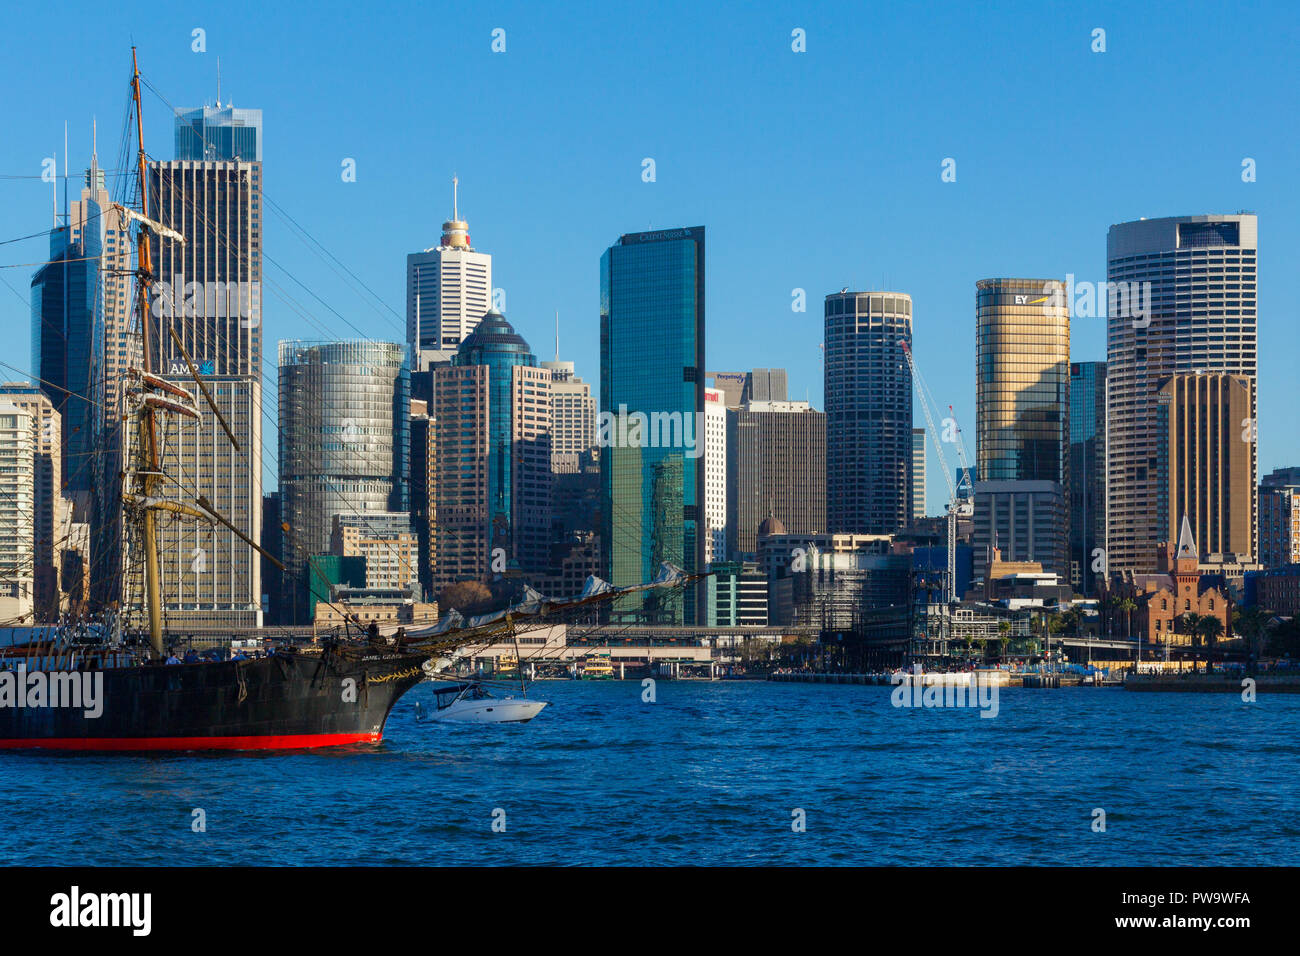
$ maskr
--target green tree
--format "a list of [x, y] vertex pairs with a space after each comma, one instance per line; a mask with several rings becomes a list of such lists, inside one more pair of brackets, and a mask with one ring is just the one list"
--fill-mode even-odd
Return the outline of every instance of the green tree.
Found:
[[1126, 623], [1125, 634], [1126, 638], [1132, 638], [1133, 612], [1138, 608], [1136, 603], [1132, 598], [1126, 597], [1119, 600], [1116, 608], [1124, 614]]
[[1247, 641], [1248, 651], [1248, 658], [1252, 667], [1256, 665], [1264, 650], [1263, 641], [1272, 613], [1257, 605], [1234, 608], [1233, 617], [1234, 628]]
[[443, 588], [438, 597], [439, 611], [443, 612], [455, 609], [466, 617], [482, 613], [492, 604], [493, 594], [490, 588], [481, 581], [471, 579], [455, 582]]
[[1207, 652], [1207, 673], [1213, 673], [1215, 651], [1217, 639], [1224, 633], [1222, 621], [1216, 616], [1204, 616], [1199, 623], [1200, 633], [1206, 638]]
[[1176, 621], [1176, 627], [1181, 624], [1182, 632], [1190, 636], [1193, 649], [1193, 673], [1199, 673], [1200, 653], [1199, 654], [1202, 617], [1199, 613], [1189, 611], [1180, 616]]
[[1083, 612], [1078, 606], [1071, 606], [1061, 615], [1065, 628], [1074, 636], [1079, 636], [1079, 630], [1083, 617]]

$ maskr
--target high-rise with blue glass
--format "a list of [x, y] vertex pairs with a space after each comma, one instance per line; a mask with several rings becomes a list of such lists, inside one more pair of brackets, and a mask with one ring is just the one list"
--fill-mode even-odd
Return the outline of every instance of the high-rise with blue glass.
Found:
[[490, 573], [516, 569], [533, 578], [547, 568], [550, 541], [551, 371], [540, 367], [530, 347], [500, 312], [490, 309], [457, 349], [452, 365], [433, 368], [436, 487], [436, 562], [432, 577], [437, 588]]
[[[30, 285], [32, 373], [62, 419], [63, 436], [61, 485], [65, 496], [71, 498], [84, 513], [89, 511], [96, 470], [104, 390], [101, 362], [104, 351], [104, 329], [99, 267], [102, 230], [82, 229], [75, 242], [69, 226], [59, 226], [51, 232], [49, 261], [36, 272]], [[101, 212], [97, 203], [86, 201], [87, 215], [96, 219]], [[78, 515], [78, 520], [89, 521], [89, 516]]]
[[[704, 497], [705, 327], [705, 228], [693, 227], [624, 235], [601, 256], [601, 427], [598, 442], [605, 447], [602, 459], [602, 563], [605, 577], [617, 587], [650, 581], [665, 560], [691, 573], [704, 568], [704, 542], [699, 530]], [[649, 623], [693, 624], [702, 619], [698, 589], [652, 596], [615, 610]]]
[[237, 109], [229, 104], [223, 107], [219, 101], [215, 107], [205, 106], [188, 110], [177, 110], [175, 120], [175, 151], [177, 160], [214, 160], [256, 162], [262, 162], [262, 111], [258, 109]]

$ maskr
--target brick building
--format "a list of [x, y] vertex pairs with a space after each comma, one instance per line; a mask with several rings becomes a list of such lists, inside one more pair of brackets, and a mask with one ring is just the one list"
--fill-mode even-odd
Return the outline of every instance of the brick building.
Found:
[[1124, 570], [1111, 585], [1111, 595], [1119, 600], [1130, 599], [1137, 605], [1131, 613], [1131, 626], [1126, 620], [1128, 613], [1103, 601], [1103, 610], [1110, 634], [1139, 634], [1143, 640], [1190, 645], [1191, 639], [1179, 622], [1183, 615], [1190, 613], [1219, 619], [1223, 627], [1221, 639], [1231, 635], [1231, 605], [1221, 575], [1203, 573], [1200, 567], [1199, 555], [1188, 518], [1184, 517], [1177, 547], [1165, 542], [1158, 547], [1157, 570], [1154, 574]]

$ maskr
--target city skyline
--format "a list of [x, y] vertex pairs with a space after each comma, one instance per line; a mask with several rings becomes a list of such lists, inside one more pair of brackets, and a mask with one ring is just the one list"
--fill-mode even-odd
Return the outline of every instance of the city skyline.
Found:
[[[608, 135], [579, 152], [559, 147], [590, 122], [579, 114], [554, 132], [519, 112], [518, 96], [574, 95], [575, 79], [560, 77], [548, 56], [560, 49], [599, 72], [608, 56], [591, 46], [559, 43], [578, 13], [545, 25], [537, 14], [519, 8], [498, 14], [508, 37], [505, 53], [491, 53], [493, 21], [452, 10], [439, 35], [462, 46], [486, 107], [439, 102], [435, 127], [456, 126], [464, 146], [405, 131], [380, 109], [372, 126], [315, 135], [295, 74], [312, 76], [311, 94], [346, 105], [367, 94], [312, 72], [291, 53], [283, 63], [262, 57], [275, 14], [258, 12], [236, 43], [210, 22], [205, 54], [190, 50], [191, 23], [166, 19], [140, 36], [143, 72], [174, 105], [188, 108], [216, 92], [216, 55], [223, 57], [223, 103], [262, 110], [268, 126], [266, 195], [379, 296], [356, 291], [269, 207], [265, 240], [281, 291], [267, 294], [265, 341], [318, 336], [295, 304], [345, 338], [404, 339], [404, 256], [437, 242], [438, 226], [450, 215], [448, 180], [458, 174], [477, 243], [494, 254], [494, 284], [506, 292], [505, 310], [525, 338], [544, 342], [559, 309], [562, 349], [587, 381], [597, 381], [598, 309], [589, 264], [614, 234], [697, 221], [710, 228], [709, 367], [788, 367], [792, 395], [823, 409], [818, 302], [842, 286], [897, 289], [910, 295], [922, 320], [914, 329], [916, 358], [942, 404], [953, 403], [960, 421], [974, 423], [974, 370], [960, 342], [974, 342], [969, 284], [987, 275], [1074, 275], [1084, 282], [1105, 279], [1105, 229], [1138, 218], [1254, 210], [1263, 222], [1258, 473], [1291, 464], [1283, 413], [1290, 384], [1280, 364], [1300, 340], [1295, 323], [1268, 298], [1268, 270], [1298, 246], [1295, 189], [1280, 175], [1283, 157], [1294, 152], [1295, 132], [1267, 122], [1275, 95], [1243, 105], [1226, 91], [1176, 92], [1166, 114], [1154, 117], [1116, 94], [1156, 72], [1193, 69], [1173, 59], [1184, 42], [1212, 27], [1227, 52], [1247, 47], [1265, 76], [1276, 76], [1285, 45], [1248, 25], [1194, 10], [1152, 32], [1149, 15], [1097, 10], [1095, 17], [956, 13], [951, 20], [884, 13], [879, 28], [933, 69], [903, 101], [922, 104], [907, 128], [921, 132], [892, 152], [848, 133], [851, 159], [825, 157], [818, 129], [862, 81], [831, 78], [868, 27], [842, 28], [826, 13], [788, 24], [706, 14], [699, 36], [674, 33], [620, 14], [599, 25], [638, 49], [688, 57], [705, 46], [720, 55], [719, 71], [757, 62], [773, 77], [757, 79], [752, 120], [777, 132], [728, 123], [737, 145], [696, 127], [735, 107], [732, 89], [690, 100], [688, 85], [675, 78], [641, 110], [649, 122], [616, 122]], [[90, 154], [90, 120], [100, 117], [99, 158], [117, 154], [106, 134], [117, 99], [44, 76], [40, 96], [16, 96], [14, 136], [0, 147], [0, 170], [31, 174], [6, 210], [3, 238], [26, 235], [50, 219], [51, 187], [37, 178], [47, 155], [63, 162], [60, 112], [68, 116], [73, 199]], [[1063, 157], [1047, 137], [1006, 137], [1012, 123], [983, 132], [962, 121], [944, 133], [933, 120], [961, 115], [966, 98], [1000, 92], [1018, 109], [1039, 110], [1061, 98], [1080, 103], [1078, 123], [1062, 122], [1076, 149]], [[982, 76], [970, 90], [958, 83], [976, 53], [956, 46], [975, 20], [997, 41], [1015, 47], [1032, 73], [1063, 56], [1078, 61], [1056, 90], [1007, 89]], [[102, 37], [70, 41], [100, 86], [125, 76]], [[172, 119], [165, 104], [152, 95], [146, 107], [146, 144], [155, 158], [169, 159]], [[1104, 358], [1104, 319], [1082, 318], [1073, 323], [1072, 362]], [[0, 320], [11, 324], [25, 314], [23, 270], [0, 270]], [[784, 229], [793, 209], [813, 243], [785, 243], [778, 269], [767, 264], [771, 227]], [[1171, 165], [1167, 144], [1209, 132], [1219, 146]], [[577, 93], [588, 103], [640, 95], [621, 79]], [[888, 242], [853, 227], [865, 217], [901, 223]], [[1070, 183], [1056, 216], [1042, 217], [1041, 190]], [[39, 241], [11, 245], [0, 263], [40, 260]], [[659, 120], [685, 115], [695, 140], [661, 134]], [[297, 23], [316, 59], [336, 41]], [[1092, 19], [1108, 30], [1108, 52], [1090, 51]], [[807, 30], [807, 53], [793, 53], [788, 35], [795, 26]], [[931, 481], [927, 512], [939, 513], [945, 484]], [[745, 40], [743, 52], [707, 33], [729, 29]], [[499, 149], [503, 121], [526, 149]], [[398, 82], [413, 68], [397, 51], [390, 66]], [[1242, 182], [1244, 158], [1258, 161], [1258, 182]], [[791, 110], [815, 92], [826, 102], [801, 114]], [[941, 181], [943, 159], [956, 158], [956, 182]], [[795, 288], [807, 294], [807, 312], [790, 311]], [[356, 182], [343, 182], [339, 164], [356, 160]], [[642, 159], [654, 159], [655, 181], [643, 182]], [[1121, 143], [1152, 144], [1135, 160]], [[890, 119], [901, 107], [870, 101]], [[382, 14], [366, 30], [392, 29]], [[319, 294], [323, 306], [278, 268]], [[31, 53], [14, 49], [19, 68]]]

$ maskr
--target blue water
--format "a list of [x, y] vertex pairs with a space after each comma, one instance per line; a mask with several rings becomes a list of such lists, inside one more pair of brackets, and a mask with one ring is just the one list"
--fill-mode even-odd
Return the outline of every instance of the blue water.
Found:
[[[553, 703], [528, 725], [493, 726], [417, 723], [413, 702], [431, 703], [431, 688], [424, 684], [399, 701], [382, 747], [270, 753], [94, 756], [28, 752], [0, 753], [0, 863], [113, 865], [760, 864], [1142, 864], [1300, 864], [1300, 695], [1263, 695], [1252, 705], [1231, 694], [1137, 694], [1116, 689], [1003, 690], [996, 719], [981, 719], [973, 709], [894, 709], [888, 687], [721, 682], [658, 682], [656, 703], [642, 703], [639, 682], [555, 682], [538, 683], [530, 694]], [[190, 829], [195, 807], [206, 811], [206, 833]], [[1094, 807], [1106, 812], [1106, 833], [1092, 831]], [[806, 832], [791, 830], [794, 809], [806, 811]], [[504, 811], [505, 833], [491, 829], [496, 809]]]

